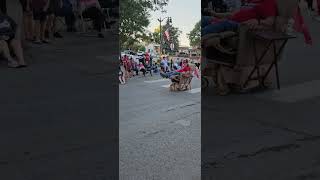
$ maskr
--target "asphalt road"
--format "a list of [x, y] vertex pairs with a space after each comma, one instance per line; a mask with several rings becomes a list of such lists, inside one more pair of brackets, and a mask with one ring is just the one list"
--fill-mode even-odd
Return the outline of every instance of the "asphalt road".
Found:
[[118, 131], [118, 118], [117, 103], [118, 86], [115, 76], [118, 69], [118, 38], [107, 33], [107, 37], [103, 39], [72, 34], [66, 34], [64, 39], [57, 40], [48, 45], [30, 45], [25, 53], [30, 67], [23, 69], [7, 69], [5, 61], [1, 61], [0, 72], [1, 91], [0, 96], [0, 118], [1, 122], [0, 131], [0, 179], [7, 180], [44, 180], [68, 180], [72, 179], [83, 180], [117, 179], [118, 173], [118, 145], [117, 141]]
[[129, 80], [127, 85], [120, 85], [119, 94], [119, 105], [120, 109], [119, 124], [119, 134], [120, 180], [150, 180], [148, 179], [165, 180], [195, 180], [200, 179], [200, 175], [201, 127], [200, 111], [201, 103], [201, 92], [200, 81], [196, 77], [192, 83], [192, 90], [188, 92], [170, 92], [168, 86], [170, 81], [162, 78], [157, 74], [152, 77], [147, 75], [147, 77], [136, 77]]
[[297, 39], [290, 41], [285, 51], [285, 55], [279, 65], [282, 90], [271, 90], [246, 94], [235, 94], [224, 97], [215, 96], [211, 89], [202, 92], [202, 107], [201, 111], [202, 117], [202, 178], [206, 180], [287, 180], [303, 180], [320, 179], [320, 125], [319, 121], [320, 89], [320, 63], [319, 59], [320, 51], [320, 22], [314, 21], [306, 15], [306, 20], [311, 32], [314, 42], [313, 46], [306, 46], [301, 36]]

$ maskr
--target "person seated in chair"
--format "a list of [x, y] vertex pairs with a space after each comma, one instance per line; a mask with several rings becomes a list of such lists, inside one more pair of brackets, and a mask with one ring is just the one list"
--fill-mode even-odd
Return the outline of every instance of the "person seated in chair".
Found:
[[[11, 67], [15, 68], [26, 67], [27, 65], [24, 59], [22, 46], [21, 45], [21, 40], [16, 38], [16, 35], [18, 26], [9, 16], [5, 15], [0, 11], [0, 36], [1, 52], [4, 57], [8, 60], [8, 66]], [[16, 57], [16, 61], [11, 55], [10, 50], [12, 50], [14, 55]]]
[[160, 76], [164, 78], [168, 78], [171, 79], [175, 76], [180, 75], [182, 73], [191, 72], [192, 70], [192, 69], [189, 65], [188, 60], [184, 60], [183, 63], [182, 68], [174, 71], [166, 72], [167, 73], [163, 72], [160, 72]]
[[230, 13], [215, 13], [211, 14], [215, 17], [207, 16], [203, 16], [201, 20], [201, 35], [205, 40], [205, 36], [212, 33], [218, 33], [226, 31], [230, 31], [237, 30], [240, 24], [240, 23], [244, 23], [248, 25], [252, 29], [262, 27], [258, 25], [272, 25], [274, 17], [277, 15], [277, 7], [276, 0], [263, 0], [262, 2], [250, 8], [246, 8]]

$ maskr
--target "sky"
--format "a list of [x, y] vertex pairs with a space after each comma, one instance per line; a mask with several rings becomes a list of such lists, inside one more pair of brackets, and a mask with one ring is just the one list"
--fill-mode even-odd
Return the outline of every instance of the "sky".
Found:
[[[159, 11], [154, 12], [150, 12], [151, 15], [150, 24], [148, 28], [149, 31], [153, 32], [156, 27], [159, 27], [159, 22], [156, 20], [160, 17], [163, 18], [169, 16], [172, 18], [172, 23], [174, 27], [178, 27], [182, 32], [180, 36], [180, 46], [189, 46], [189, 41], [187, 35], [194, 27], [194, 26], [201, 18], [201, 0], [169, 0], [169, 1], [168, 5], [164, 8], [167, 10], [167, 13], [162, 13]], [[167, 22], [165, 20], [163, 23]]]

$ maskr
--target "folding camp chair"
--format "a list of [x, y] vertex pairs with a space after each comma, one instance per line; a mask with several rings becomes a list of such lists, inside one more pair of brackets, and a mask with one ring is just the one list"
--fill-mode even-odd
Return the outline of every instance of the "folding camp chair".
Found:
[[[256, 72], [260, 86], [265, 86], [264, 82], [266, 78], [269, 74], [273, 66], [274, 68], [275, 66], [277, 85], [278, 89], [280, 89], [280, 84], [278, 68], [278, 60], [281, 53], [287, 43], [289, 39], [291, 39], [295, 38], [295, 36], [284, 34], [286, 33], [268, 32], [254, 32], [253, 44], [254, 50], [255, 64], [247, 79], [244, 84], [244, 88], [247, 85], [250, 80], [254, 80], [257, 78], [253, 78], [253, 76]], [[260, 71], [259, 66], [263, 60], [266, 54], [269, 50], [273, 51], [273, 59], [271, 59], [271, 63], [269, 65], [265, 74], [260, 74]], [[258, 55], [256, 43], [257, 40], [261, 40], [269, 42], [265, 45], [265, 49], [260, 56]], [[277, 47], [277, 42], [281, 42], [280, 47]]]
[[270, 78], [272, 67], [276, 71], [277, 83], [279, 89], [280, 87], [278, 68], [279, 57], [288, 40], [295, 37], [285, 34], [284, 30], [288, 23], [288, 20], [293, 17], [295, 11], [298, 5], [297, 0], [277, 0], [278, 14], [275, 20], [274, 26], [268, 27], [263, 31], [250, 31], [246, 25], [240, 25], [239, 32], [227, 32], [212, 34], [209, 41], [220, 42], [223, 46], [228, 47], [234, 50], [235, 54], [225, 54], [215, 47], [208, 47], [203, 49], [203, 53], [204, 57], [207, 61], [208, 67], [212, 69], [213, 74], [208, 74], [204, 73], [203, 79], [206, 76], [213, 76], [216, 86], [221, 87], [224, 89], [230, 89], [230, 87], [236, 87], [236, 89], [242, 91], [252, 87], [250, 87], [249, 83], [254, 84], [253, 87], [265, 87], [265, 80]]
[[170, 86], [170, 88], [169, 86], [170, 91], [182, 91], [191, 90], [191, 82], [193, 77], [192, 73], [183, 73], [174, 77]]

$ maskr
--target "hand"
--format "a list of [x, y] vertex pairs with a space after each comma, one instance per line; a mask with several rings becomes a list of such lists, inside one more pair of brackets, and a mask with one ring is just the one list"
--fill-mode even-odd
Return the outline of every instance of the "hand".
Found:
[[253, 19], [249, 20], [243, 23], [246, 24], [248, 26], [249, 26], [250, 29], [255, 29], [259, 24], [258, 20], [256, 19]]
[[272, 26], [275, 22], [275, 18], [273, 17], [269, 17], [269, 18], [262, 20], [261, 20], [260, 24], [262, 24], [268, 26]]

